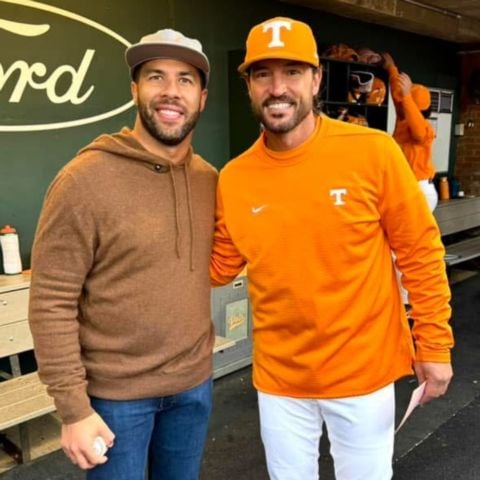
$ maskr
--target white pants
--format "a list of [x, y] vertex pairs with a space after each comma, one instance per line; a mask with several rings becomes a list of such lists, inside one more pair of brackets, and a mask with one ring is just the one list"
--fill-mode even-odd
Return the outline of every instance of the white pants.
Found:
[[427, 180], [419, 180], [418, 183], [420, 188], [424, 194], [427, 201], [429, 207], [432, 212], [436, 207], [438, 203], [438, 195], [435, 187], [433, 183], [431, 183]]
[[271, 480], [317, 480], [319, 476], [319, 447], [323, 423], [326, 423], [337, 480], [388, 480], [392, 478], [392, 462], [394, 438], [395, 404], [394, 383], [367, 395], [337, 399], [301, 399], [272, 395], [258, 392], [261, 432], [262, 440], [265, 448], [268, 472]]

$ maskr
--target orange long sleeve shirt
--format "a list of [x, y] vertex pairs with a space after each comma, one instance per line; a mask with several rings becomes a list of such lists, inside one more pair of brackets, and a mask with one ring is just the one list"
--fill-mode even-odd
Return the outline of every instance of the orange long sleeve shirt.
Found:
[[435, 174], [435, 168], [433, 164], [432, 155], [433, 142], [435, 137], [435, 132], [430, 122], [424, 118], [415, 102], [410, 94], [403, 96], [399, 89], [397, 82], [399, 73], [396, 65], [389, 68], [389, 76], [392, 93], [392, 97], [396, 106], [402, 103], [404, 119], [397, 118], [393, 135], [394, 138], [400, 146], [407, 159], [417, 180], [425, 180], [432, 179]]
[[[450, 293], [443, 259], [444, 251], [437, 226], [411, 171], [396, 143], [385, 133], [330, 119], [322, 115], [312, 136], [301, 146], [286, 152], [275, 152], [266, 148], [263, 136], [247, 151], [227, 164], [220, 174], [217, 196], [217, 218], [210, 272], [213, 284], [220, 285], [230, 282], [246, 264], [254, 319], [254, 386], [267, 393], [306, 398], [336, 398], [368, 393], [412, 372], [412, 361], [449, 362], [453, 338], [448, 322], [451, 311], [449, 305]], [[395, 251], [413, 307], [416, 354], [400, 297], [390, 249]]]

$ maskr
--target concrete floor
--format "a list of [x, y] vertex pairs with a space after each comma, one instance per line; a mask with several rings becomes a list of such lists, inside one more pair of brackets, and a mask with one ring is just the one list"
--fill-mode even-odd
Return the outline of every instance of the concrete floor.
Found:
[[[452, 286], [453, 296], [452, 304], [454, 315], [452, 323], [456, 339], [456, 346], [453, 352], [453, 361], [455, 374], [447, 396], [415, 411], [396, 436], [394, 460], [395, 480], [452, 480], [480, 480], [480, 377], [480, 274]], [[202, 480], [268, 480], [260, 438], [256, 405], [256, 395], [251, 385], [251, 373], [249, 368], [218, 380], [215, 386], [215, 405], [202, 473]], [[417, 386], [415, 378], [406, 378], [396, 383], [397, 425], [406, 409], [412, 390]], [[333, 463], [328, 451], [328, 442], [325, 435], [321, 442], [320, 475], [322, 480], [334, 480]]]
[[[455, 375], [447, 396], [415, 411], [396, 437], [394, 461], [395, 480], [480, 480], [480, 274], [452, 286], [453, 294], [452, 304], [454, 311], [453, 324], [456, 340], [453, 358]], [[201, 480], [268, 480], [259, 433], [256, 394], [251, 385], [251, 369], [248, 367], [215, 381], [214, 396], [214, 408], [202, 470]], [[60, 450], [26, 465], [17, 467], [0, 476], [0, 480], [84, 480], [84, 474], [69, 463]], [[396, 384], [397, 420], [403, 415], [411, 392], [416, 386], [414, 379], [406, 378]], [[325, 435], [322, 439], [320, 466], [322, 480], [333, 480], [333, 462], [328, 453], [328, 441]]]

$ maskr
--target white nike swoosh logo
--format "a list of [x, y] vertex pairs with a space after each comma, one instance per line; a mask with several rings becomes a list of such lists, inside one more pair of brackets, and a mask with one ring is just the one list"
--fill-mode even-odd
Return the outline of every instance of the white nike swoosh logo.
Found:
[[256, 207], [252, 207], [251, 210], [252, 214], [257, 214], [261, 212], [266, 206], [267, 205], [261, 205], [263, 206]]

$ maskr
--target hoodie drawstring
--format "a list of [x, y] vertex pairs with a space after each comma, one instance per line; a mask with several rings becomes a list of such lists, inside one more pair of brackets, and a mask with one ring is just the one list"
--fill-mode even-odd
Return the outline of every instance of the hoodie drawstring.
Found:
[[[185, 180], [189, 221], [190, 241], [190, 250], [189, 255], [190, 267], [190, 271], [194, 271], [195, 268], [194, 263], [194, 248], [195, 240], [194, 229], [193, 210], [191, 186], [190, 176], [188, 167], [188, 163], [183, 166]], [[176, 233], [175, 244], [175, 249], [177, 258], [180, 258], [180, 231], [179, 208], [179, 204], [176, 180], [175, 179], [174, 168], [170, 166], [169, 170], [172, 183], [174, 198], [175, 220], [175, 229]]]
[[125, 126], [120, 133], [112, 135], [102, 135], [91, 144], [84, 148], [79, 153], [97, 150], [107, 152], [125, 158], [141, 162], [149, 168], [153, 168], [157, 173], [164, 174], [169, 171], [174, 196], [175, 234], [175, 250], [177, 258], [181, 259], [181, 239], [180, 216], [180, 205], [178, 187], [176, 182], [174, 170], [177, 168], [184, 168], [188, 211], [190, 236], [190, 270], [194, 271], [194, 253], [195, 249], [192, 189], [189, 169], [193, 156], [193, 150], [191, 145], [181, 163], [177, 166], [173, 164], [166, 159], [146, 149], [133, 131]]
[[193, 221], [194, 223], [193, 214], [193, 210], [191, 189], [191, 185], [188, 164], [185, 164], [184, 171], [185, 178], [186, 182], [187, 200], [189, 215], [190, 240], [190, 269], [192, 272], [195, 268], [194, 263], [194, 247], [195, 241], [194, 228]]
[[178, 199], [177, 190], [174, 172], [173, 171], [173, 167], [170, 167], [169, 170], [172, 183], [174, 197], [175, 231], [176, 229], [175, 245], [175, 249], [177, 257], [180, 258], [180, 237], [179, 216], [179, 212]]

